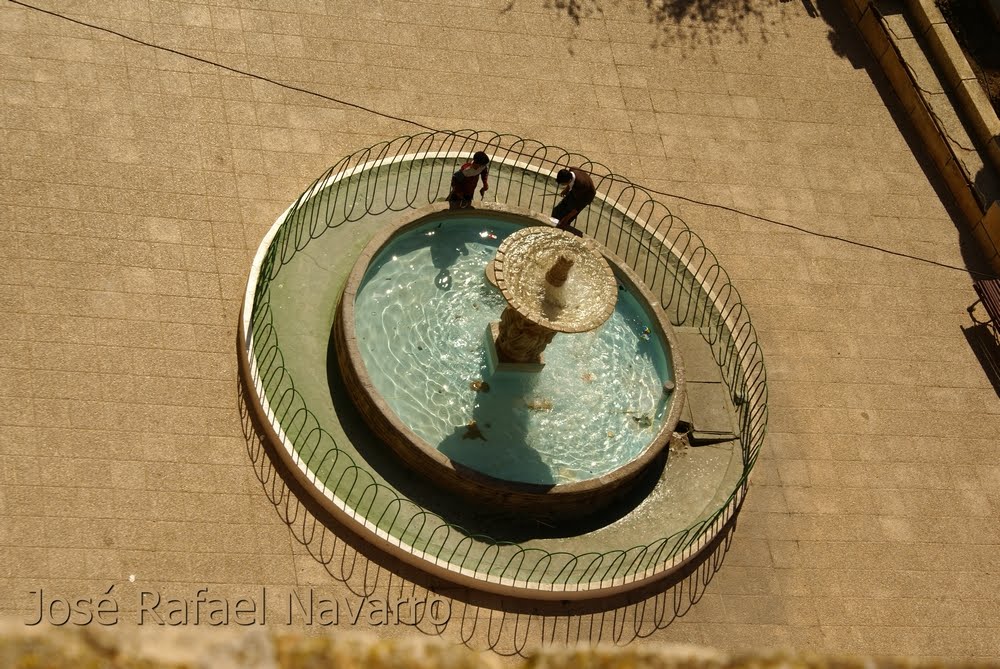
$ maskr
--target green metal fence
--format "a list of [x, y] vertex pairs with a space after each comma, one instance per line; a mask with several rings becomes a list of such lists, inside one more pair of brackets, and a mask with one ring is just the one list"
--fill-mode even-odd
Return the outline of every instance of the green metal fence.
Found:
[[[473, 131], [421, 133], [384, 142], [347, 156], [320, 176], [287, 211], [259, 260], [252, 301], [246, 305], [247, 343], [256, 393], [262, 398], [273, 426], [321, 492], [337, 502], [357, 520], [422, 559], [450, 569], [474, 572], [478, 579], [530, 589], [590, 590], [637, 581], [683, 560], [721, 530], [738, 509], [765, 434], [767, 418], [767, 388], [763, 358], [746, 308], [723, 267], [692, 230], [643, 188], [580, 155], [510, 135]], [[490, 195], [500, 202], [547, 212], [556, 200], [552, 174], [563, 166], [581, 167], [593, 175], [599, 196], [574, 224], [611, 250], [641, 276], [675, 326], [699, 327], [712, 351], [737, 410], [744, 473], [724, 504], [714, 514], [681, 531], [624, 549], [580, 554], [546, 551], [471, 533], [424, 509], [377, 480], [331, 437], [306, 404], [286, 369], [270, 302], [271, 286], [294, 255], [331, 228], [359, 224], [367, 217], [425, 206], [446, 196], [456, 166], [480, 149], [491, 155]]]

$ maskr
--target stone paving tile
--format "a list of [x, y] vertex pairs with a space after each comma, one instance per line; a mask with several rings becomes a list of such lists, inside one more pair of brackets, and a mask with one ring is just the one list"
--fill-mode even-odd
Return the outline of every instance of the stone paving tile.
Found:
[[[235, 596], [260, 588], [316, 587], [346, 601], [365, 579], [390, 577], [343, 547], [327, 545], [318, 553], [356, 566], [343, 584], [296, 539], [303, 529], [288, 528], [254, 473], [239, 421], [232, 340], [249, 261], [264, 231], [304, 186], [344, 154], [415, 128], [123, 40], [8, 3], [0, 7], [0, 258], [0, 336], [6, 353], [0, 363], [0, 612], [28, 616], [30, 590], [96, 596], [114, 583], [133, 621], [140, 588], [186, 594], [205, 586]], [[580, 640], [695, 642], [727, 648], [787, 646], [811, 650], [959, 658], [1000, 657], [997, 572], [1000, 402], [964, 338], [965, 309], [975, 298], [967, 275], [848, 247], [665, 196], [661, 199], [703, 236], [740, 288], [757, 326], [769, 371], [770, 429], [731, 548], [696, 602], [674, 614], [681, 587], [646, 605], [608, 614], [532, 621], [457, 603], [445, 637], [496, 650]], [[760, 13], [721, 21], [652, 22], [643, 3], [593, 2], [604, 10], [576, 21], [541, 0], [426, 2], [257, 3], [252, 7], [146, 0], [138, 2], [79, 2], [58, 11], [156, 43], [438, 127], [475, 127], [519, 134], [579, 151], [646, 186], [961, 266], [975, 261], [928, 175], [876, 66], [836, 6], [819, 3], [824, 18], [810, 18], [798, 3], [754, 4]], [[419, 633], [398, 625], [375, 630], [386, 635]]]

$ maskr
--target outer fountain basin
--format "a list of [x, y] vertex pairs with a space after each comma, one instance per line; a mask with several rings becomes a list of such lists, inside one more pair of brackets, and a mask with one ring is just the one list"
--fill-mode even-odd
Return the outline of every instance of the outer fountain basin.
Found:
[[[683, 371], [671, 327], [639, 280], [609, 253], [604, 254], [620, 287], [619, 307], [605, 325], [593, 332], [558, 336], [546, 351], [548, 363], [543, 374], [489, 373], [485, 332], [506, 305], [502, 295], [485, 280], [484, 269], [505, 237], [524, 227], [544, 224], [545, 218], [508, 207], [451, 212], [434, 205], [403, 216], [371, 240], [349, 275], [335, 323], [338, 362], [351, 395], [370, 427], [408, 466], [436, 483], [475, 502], [549, 517], [583, 515], [615, 502], [661, 457], [678, 420], [684, 397]], [[663, 383], [673, 382], [673, 391], [664, 392]]]

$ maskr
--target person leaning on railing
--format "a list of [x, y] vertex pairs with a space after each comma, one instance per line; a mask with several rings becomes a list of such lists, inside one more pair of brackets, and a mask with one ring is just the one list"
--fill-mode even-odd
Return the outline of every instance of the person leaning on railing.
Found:
[[479, 179], [481, 178], [483, 185], [479, 192], [482, 198], [489, 188], [488, 183], [489, 164], [490, 160], [486, 153], [482, 151], [477, 151], [470, 162], [466, 162], [462, 167], [453, 174], [451, 182], [451, 189], [447, 199], [452, 208], [466, 208], [471, 206]]
[[596, 189], [590, 175], [586, 172], [578, 168], [560, 169], [556, 177], [556, 183], [564, 186], [561, 194], [565, 197], [553, 208], [552, 217], [556, 222], [556, 227], [570, 232], [578, 236], [582, 236], [582, 232], [571, 226], [577, 215], [595, 199]]

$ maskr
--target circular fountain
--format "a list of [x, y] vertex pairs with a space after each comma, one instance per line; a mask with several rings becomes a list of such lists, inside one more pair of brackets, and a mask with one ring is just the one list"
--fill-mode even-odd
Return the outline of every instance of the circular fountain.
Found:
[[350, 394], [368, 425], [412, 471], [475, 504], [549, 519], [590, 515], [620, 499], [660, 463], [683, 404], [684, 377], [671, 328], [640, 281], [627, 267], [595, 243], [547, 226], [545, 218], [511, 206], [457, 213], [433, 205], [402, 217], [368, 243], [348, 278], [334, 324], [338, 364]]
[[[385, 141], [345, 157], [306, 189], [266, 232], [251, 265], [238, 333], [238, 357], [248, 443], [255, 463], [268, 460], [306, 496], [315, 514], [383, 553], [456, 586], [534, 602], [599, 601], [605, 596], [648, 591], [719, 544], [739, 511], [767, 426], [767, 386], [763, 358], [748, 311], [718, 260], [691, 229], [642, 188], [597, 167], [603, 181], [628, 187], [600, 192], [581, 224], [607, 260], [618, 291], [615, 309], [602, 326], [590, 332], [558, 334], [545, 347], [541, 371], [509, 373], [490, 367], [491, 326], [509, 304], [499, 289], [487, 283], [483, 271], [508, 236], [549, 221], [532, 213], [552, 209], [552, 164], [566, 160], [566, 152], [536, 142], [481, 132], [441, 133]], [[464, 212], [473, 220], [442, 216], [431, 203], [444, 195], [453, 167], [477, 150], [495, 150], [488, 201]], [[669, 452], [661, 445], [684, 402], [684, 420], [716, 441], [691, 449], [686, 439], [670, 439]], [[544, 516], [582, 515], [603, 504], [611, 506], [597, 516], [550, 523]], [[443, 487], [479, 502], [464, 504]], [[394, 221], [370, 246], [371, 233]], [[677, 357], [678, 345], [688, 364], [686, 373]], [[491, 212], [493, 198], [506, 209]], [[361, 425], [361, 413], [377, 435]]]

